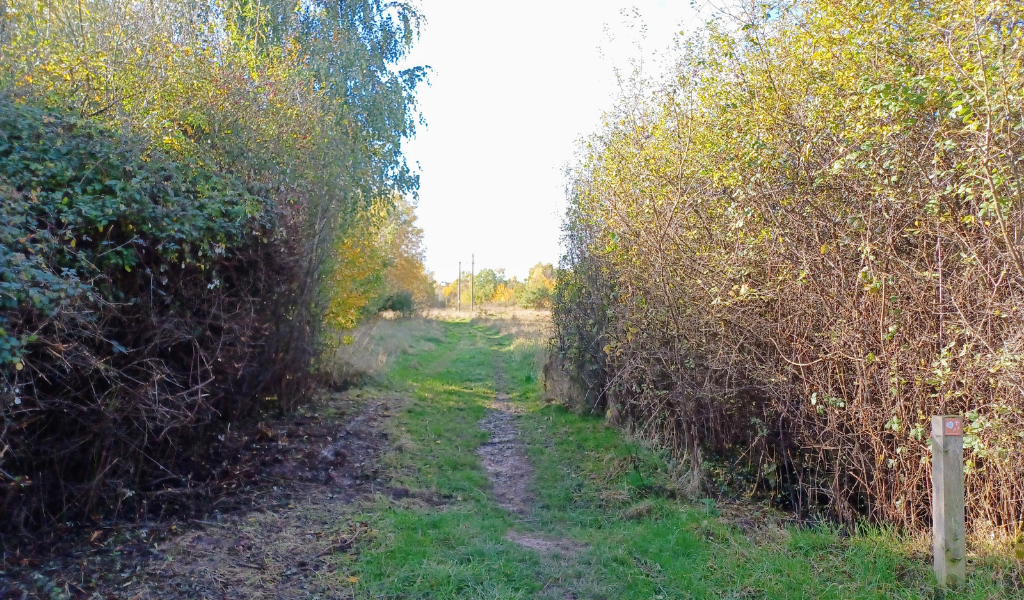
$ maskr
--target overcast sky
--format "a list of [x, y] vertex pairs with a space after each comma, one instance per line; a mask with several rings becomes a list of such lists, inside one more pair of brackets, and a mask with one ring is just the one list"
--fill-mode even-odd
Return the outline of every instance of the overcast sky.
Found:
[[[564, 200], [563, 167], [572, 161], [576, 141], [597, 129], [602, 111], [612, 108], [617, 88], [613, 68], [629, 69], [630, 59], [643, 56], [649, 64], [652, 50], [669, 47], [678, 31], [693, 31], [696, 20], [688, 0], [473, 0], [420, 0], [419, 5], [428, 22], [409, 62], [431, 66], [430, 85], [420, 88], [419, 103], [428, 124], [407, 147], [410, 162], [420, 164], [421, 186], [418, 213], [427, 248], [427, 267], [440, 282], [456, 278], [458, 260], [468, 272], [471, 254], [476, 253], [476, 268], [505, 268], [507, 273], [523, 278], [535, 262], [558, 262], [560, 226]], [[646, 24], [645, 37], [638, 24]]]

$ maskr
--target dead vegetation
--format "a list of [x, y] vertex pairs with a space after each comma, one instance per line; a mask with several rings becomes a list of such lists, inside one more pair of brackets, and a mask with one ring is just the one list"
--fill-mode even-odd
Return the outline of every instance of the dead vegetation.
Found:
[[335, 348], [326, 361], [325, 369], [330, 383], [334, 388], [345, 388], [378, 380], [384, 373], [389, 361], [400, 355], [431, 350], [436, 342], [442, 340], [443, 332], [438, 322], [428, 318], [418, 318], [404, 319], [397, 315], [386, 315], [368, 321], [338, 337], [335, 343]]
[[51, 598], [59, 588], [60, 598], [289, 598], [310, 598], [320, 594], [341, 595], [346, 583], [335, 575], [346, 554], [353, 551], [358, 541], [371, 534], [364, 525], [350, 520], [352, 502], [379, 493], [401, 498], [409, 493], [389, 488], [376, 461], [388, 439], [378, 425], [402, 400], [358, 393], [332, 394], [289, 417], [264, 421], [245, 431], [226, 435], [222, 443], [233, 451], [222, 463], [222, 478], [200, 498], [194, 497], [190, 511], [136, 522], [102, 521], [68, 528], [45, 540], [6, 540], [0, 570], [0, 598]]

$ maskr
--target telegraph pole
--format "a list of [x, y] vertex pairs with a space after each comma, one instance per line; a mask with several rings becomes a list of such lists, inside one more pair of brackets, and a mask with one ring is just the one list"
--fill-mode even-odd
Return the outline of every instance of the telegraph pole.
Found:
[[457, 311], [461, 311], [461, 260], [458, 264], [459, 272], [457, 284]]
[[471, 313], [475, 308], [475, 255], [471, 254]]

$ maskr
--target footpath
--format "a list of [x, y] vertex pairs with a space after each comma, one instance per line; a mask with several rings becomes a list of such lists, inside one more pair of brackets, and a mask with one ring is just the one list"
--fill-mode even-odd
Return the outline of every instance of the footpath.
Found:
[[[229, 467], [245, 473], [235, 494], [225, 494], [207, 517], [97, 529], [95, 537], [13, 572], [0, 597], [167, 599], [547, 599], [662, 600], [701, 599], [935, 599], [926, 543], [888, 531], [868, 531], [849, 536], [825, 525], [810, 527], [754, 501], [682, 497], [683, 476], [671, 457], [606, 425], [602, 416], [580, 416], [545, 398], [540, 375], [547, 346], [543, 322], [489, 319], [422, 323], [408, 330], [418, 338], [373, 386], [326, 396], [297, 415], [264, 424], [238, 438], [249, 454]], [[946, 598], [1024, 598], [1021, 564], [1010, 559], [973, 558], [967, 586]]]

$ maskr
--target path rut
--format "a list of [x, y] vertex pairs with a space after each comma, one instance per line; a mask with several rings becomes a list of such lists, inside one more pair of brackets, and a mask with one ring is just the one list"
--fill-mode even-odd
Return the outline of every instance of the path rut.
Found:
[[497, 502], [503, 509], [520, 516], [526, 516], [532, 501], [529, 491], [529, 486], [533, 473], [532, 466], [527, 458], [525, 444], [522, 439], [514, 415], [517, 407], [510, 402], [507, 393], [498, 392], [488, 414], [480, 423], [480, 428], [490, 434], [490, 439], [479, 447], [478, 452], [481, 456], [483, 465], [493, 483], [493, 492]]
[[[511, 402], [508, 393], [498, 391], [486, 417], [480, 421], [480, 428], [490, 434], [490, 439], [478, 448], [478, 453], [493, 485], [493, 493], [498, 506], [521, 518], [527, 517], [534, 499], [529, 490], [534, 471], [527, 455], [527, 449], [516, 420], [516, 415], [523, 410], [520, 406]], [[540, 536], [534, 533], [521, 532], [510, 529], [505, 536], [509, 541], [544, 554], [570, 556], [582, 550], [583, 546], [569, 539]], [[497, 389], [502, 388], [503, 380], [499, 369], [495, 379]]]

